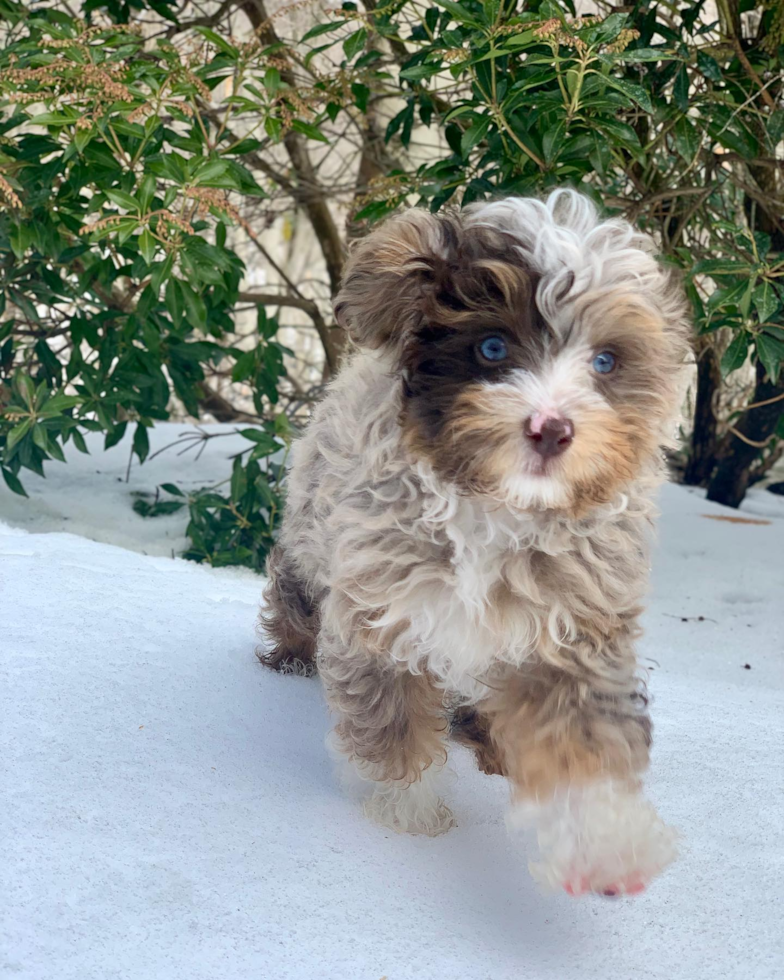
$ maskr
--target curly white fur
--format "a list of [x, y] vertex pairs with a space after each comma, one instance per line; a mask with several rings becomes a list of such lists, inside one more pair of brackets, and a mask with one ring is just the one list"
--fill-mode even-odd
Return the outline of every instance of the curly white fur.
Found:
[[677, 832], [662, 821], [654, 808], [640, 793], [609, 780], [601, 780], [594, 783], [559, 788], [552, 798], [541, 803], [526, 801], [516, 803], [506, 818], [510, 831], [535, 831], [541, 859], [529, 864], [532, 875], [549, 888], [565, 888], [575, 895], [587, 892], [622, 894], [635, 893], [669, 865], [677, 855]]

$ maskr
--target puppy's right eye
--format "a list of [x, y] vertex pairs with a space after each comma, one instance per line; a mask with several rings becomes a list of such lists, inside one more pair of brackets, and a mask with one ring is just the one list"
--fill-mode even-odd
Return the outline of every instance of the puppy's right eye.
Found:
[[504, 360], [508, 355], [508, 349], [505, 340], [499, 336], [491, 336], [486, 338], [480, 343], [478, 348], [479, 352], [484, 359], [490, 362], [499, 362]]

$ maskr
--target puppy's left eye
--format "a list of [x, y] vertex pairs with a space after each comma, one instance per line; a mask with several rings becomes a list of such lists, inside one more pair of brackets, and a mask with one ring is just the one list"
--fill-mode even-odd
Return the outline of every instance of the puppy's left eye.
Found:
[[479, 346], [479, 352], [486, 361], [497, 362], [504, 360], [508, 355], [508, 349], [505, 340], [499, 336], [491, 336], [484, 339]]
[[600, 374], [609, 374], [616, 368], [616, 357], [608, 351], [603, 351], [596, 354], [592, 362], [592, 366], [595, 371]]

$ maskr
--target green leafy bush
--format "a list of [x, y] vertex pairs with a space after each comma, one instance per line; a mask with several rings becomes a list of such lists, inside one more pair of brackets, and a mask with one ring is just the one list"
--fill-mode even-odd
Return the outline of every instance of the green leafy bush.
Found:
[[[229, 360], [233, 380], [251, 386], [259, 418], [274, 417], [278, 380], [284, 375], [283, 349], [275, 339], [278, 323], [260, 307], [256, 347], [238, 350], [229, 343], [244, 264], [227, 244], [227, 225], [243, 222], [230, 194], [263, 197], [265, 193], [229, 144], [218, 151], [206, 134], [198, 109], [227, 70], [219, 57], [196, 72], [169, 42], [146, 45], [138, 32], [126, 26], [88, 27], [54, 9], [22, 13], [3, 54], [0, 89], [7, 98], [0, 156], [5, 207], [0, 218], [0, 268], [3, 310], [0, 387], [0, 455], [3, 476], [11, 491], [24, 494], [21, 471], [26, 468], [42, 475], [46, 460], [64, 460], [63, 447], [69, 440], [86, 453], [82, 430], [105, 432], [105, 447], [117, 444], [131, 425], [133, 451], [142, 463], [149, 453], [148, 428], [168, 417], [173, 395], [191, 416], [200, 416], [206, 366]], [[233, 470], [231, 498], [206, 493], [191, 499], [191, 557], [224, 563], [261, 564], [280, 509], [278, 477], [260, 469], [258, 461], [282, 449], [288, 428], [268, 422], [268, 428], [243, 430], [251, 441], [246, 462]]]
[[[9, 489], [24, 494], [24, 469], [41, 474], [47, 460], [61, 460], [68, 441], [85, 452], [84, 431], [101, 431], [111, 447], [131, 428], [133, 451], [141, 462], [149, 453], [148, 429], [176, 411], [242, 423], [249, 449], [236, 458], [225, 485], [183, 498], [168, 484], [165, 499], [136, 505], [150, 516], [188, 505], [192, 559], [261, 567], [282, 505], [282, 455], [295, 418], [319, 393], [296, 374], [300, 366], [277, 338], [282, 314], [304, 317], [321, 344], [325, 380], [338, 363], [344, 343], [330, 310], [348, 240], [399, 207], [416, 204], [434, 209], [501, 194], [536, 193], [563, 182], [579, 185], [611, 213], [622, 213], [655, 234], [664, 259], [682, 269], [695, 314], [698, 371], [694, 415], [683, 458], [684, 476], [730, 504], [781, 455], [784, 444], [784, 215], [782, 178], [784, 16], [780, 4], [719, 0], [717, 21], [703, 2], [675, 9], [647, 1], [579, 20], [570, 0], [401, 2], [360, 10], [353, 2], [295, 31], [300, 3], [269, 18], [261, 0], [215, 3], [197, 16], [173, 0], [107, 0], [31, 5], [1, 0], [5, 39], [0, 62], [0, 467]], [[259, 241], [251, 221], [274, 222], [284, 213], [305, 222], [318, 249], [320, 267], [309, 286], [294, 281]], [[240, 234], [256, 248], [276, 285], [264, 293], [241, 291]], [[251, 343], [236, 339], [240, 303], [258, 306], [258, 326]], [[225, 399], [211, 386], [217, 376], [252, 396], [252, 410]], [[337, 223], [340, 208], [351, 216], [345, 230]], [[341, 165], [325, 165], [339, 150]]]

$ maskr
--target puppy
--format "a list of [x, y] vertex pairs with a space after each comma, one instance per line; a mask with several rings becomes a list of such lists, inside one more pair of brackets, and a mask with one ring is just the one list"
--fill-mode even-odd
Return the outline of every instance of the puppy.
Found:
[[474, 746], [481, 768], [507, 776], [514, 791], [509, 826], [537, 830], [542, 860], [531, 868], [537, 877], [570, 893], [636, 893], [674, 858], [674, 835], [641, 794], [640, 776], [648, 761], [652, 730], [633, 650], [648, 570], [651, 493], [662, 477], [661, 445], [671, 438], [689, 329], [683, 293], [654, 258], [652, 241], [620, 219], [601, 221], [587, 197], [562, 189], [541, 200], [510, 198], [439, 216], [415, 209], [392, 219], [358, 244], [348, 263], [334, 313], [358, 349], [343, 368], [294, 451], [284, 523], [270, 562], [262, 625], [272, 643], [261, 659], [276, 670], [320, 673], [336, 720], [333, 745], [365, 788], [365, 812], [393, 830], [434, 835], [450, 829], [454, 818], [437, 790], [450, 736]]

